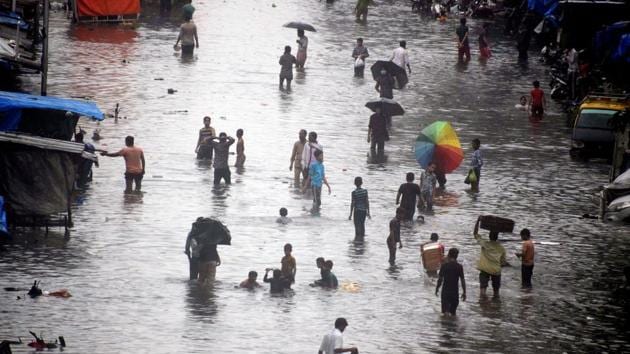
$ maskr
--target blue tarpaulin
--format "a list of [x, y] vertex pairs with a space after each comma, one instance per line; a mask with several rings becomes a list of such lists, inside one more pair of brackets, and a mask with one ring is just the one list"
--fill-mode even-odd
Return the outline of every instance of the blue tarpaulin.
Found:
[[613, 53], [613, 59], [618, 60], [624, 60], [623, 55], [623, 44], [621, 40], [624, 34], [630, 33], [630, 21], [621, 21], [608, 26], [604, 29], [597, 32], [594, 39], [594, 45], [595, 53], [602, 59], [606, 59], [604, 57]]
[[0, 131], [12, 131], [16, 129], [21, 119], [21, 113], [23, 109], [67, 111], [83, 116], [92, 118], [98, 120], [104, 120], [104, 115], [94, 102], [75, 100], [45, 96], [40, 96], [18, 93], [0, 91]]
[[0, 236], [4, 234], [8, 234], [8, 227], [7, 222], [6, 213], [4, 209], [4, 199], [1, 195], [0, 198]]
[[18, 21], [20, 26], [20, 30], [24, 31], [28, 31], [30, 29], [30, 25], [22, 19], [20, 15], [14, 12], [0, 11], [0, 25], [7, 25], [14, 28], [18, 25]]
[[533, 12], [541, 16], [553, 27], [559, 27], [559, 22], [556, 15], [559, 3], [559, 0], [528, 0], [528, 10]]
[[620, 41], [619, 39], [619, 44], [612, 56], [612, 59], [615, 61], [630, 63], [630, 33], [621, 36]]

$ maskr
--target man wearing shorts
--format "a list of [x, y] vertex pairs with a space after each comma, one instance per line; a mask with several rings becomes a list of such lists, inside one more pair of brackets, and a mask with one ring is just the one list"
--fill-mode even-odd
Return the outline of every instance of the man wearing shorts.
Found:
[[102, 156], [116, 157], [120, 156], [124, 157], [126, 166], [125, 179], [126, 184], [125, 193], [131, 193], [133, 184], [135, 182], [135, 192], [141, 192], [141, 184], [145, 171], [145, 161], [143, 151], [140, 147], [134, 145], [134, 136], [127, 136], [125, 140], [126, 147], [115, 153], [102, 152]]
[[493, 290], [493, 294], [495, 297], [499, 296], [499, 291], [501, 283], [501, 267], [507, 264], [506, 259], [506, 252], [503, 246], [498, 241], [498, 232], [494, 231], [490, 231], [489, 236], [489, 240], [483, 240], [478, 233], [481, 220], [479, 216], [474, 229], [474, 237], [481, 247], [480, 258], [476, 268], [480, 271], [479, 275], [480, 287], [480, 296], [485, 297], [489, 281], [491, 281]]

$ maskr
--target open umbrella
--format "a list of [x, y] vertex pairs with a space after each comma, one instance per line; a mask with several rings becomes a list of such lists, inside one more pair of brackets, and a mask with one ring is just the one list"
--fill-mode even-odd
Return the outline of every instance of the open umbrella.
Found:
[[199, 244], [212, 245], [212, 244], [219, 245], [231, 245], [231, 235], [229, 229], [224, 224], [217, 220], [212, 218], [201, 218], [194, 222], [191, 231], [191, 237], [195, 239]]
[[416, 159], [422, 168], [426, 168], [432, 162], [436, 162], [438, 172], [449, 173], [456, 169], [461, 163], [463, 159], [463, 152], [458, 138], [450, 123], [445, 121], [436, 121], [422, 130], [416, 139], [415, 150], [415, 155]]
[[306, 23], [295, 21], [293, 22], [289, 22], [283, 25], [283, 27], [298, 29], [304, 30], [307, 31], [316, 32], [316, 29], [311, 25]]
[[384, 69], [393, 77], [397, 77], [405, 74], [404, 69], [400, 67], [391, 61], [378, 60], [371, 66], [371, 70], [374, 80], [377, 80], [380, 75], [381, 70]]
[[381, 108], [381, 114], [384, 116], [397, 116], [404, 115], [404, 110], [402, 106], [394, 100], [386, 98], [378, 98], [380, 99], [370, 101], [365, 104], [365, 106], [375, 112], [377, 108]]

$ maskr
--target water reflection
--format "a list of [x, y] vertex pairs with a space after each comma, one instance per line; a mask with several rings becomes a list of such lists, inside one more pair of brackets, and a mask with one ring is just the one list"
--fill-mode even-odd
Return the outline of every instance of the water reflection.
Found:
[[218, 313], [217, 295], [215, 293], [215, 288], [218, 284], [210, 285], [200, 285], [195, 281], [189, 281], [187, 284], [187, 295], [186, 297], [187, 307], [191, 315], [198, 320], [209, 323], [214, 323], [215, 320]]

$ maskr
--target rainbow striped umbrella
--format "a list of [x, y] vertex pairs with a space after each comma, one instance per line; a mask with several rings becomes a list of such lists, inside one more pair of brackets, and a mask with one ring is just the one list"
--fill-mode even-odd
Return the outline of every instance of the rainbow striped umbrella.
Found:
[[438, 172], [449, 173], [455, 170], [461, 163], [463, 159], [463, 152], [458, 138], [450, 123], [445, 121], [436, 121], [422, 130], [416, 139], [415, 150], [415, 155], [416, 159], [422, 168], [426, 168], [432, 162], [436, 162]]

